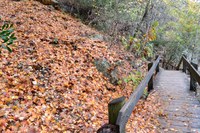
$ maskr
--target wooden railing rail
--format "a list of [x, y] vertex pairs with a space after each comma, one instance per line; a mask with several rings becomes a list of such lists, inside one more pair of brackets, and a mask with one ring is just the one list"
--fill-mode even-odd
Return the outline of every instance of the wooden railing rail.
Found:
[[191, 63], [187, 60], [186, 56], [182, 56], [182, 57], [177, 67], [177, 70], [179, 70], [181, 63], [183, 63], [183, 67], [182, 71], [186, 73], [187, 69], [189, 71], [190, 77], [190, 90], [192, 90], [196, 91], [196, 81], [200, 86], [200, 75], [198, 71], [198, 64], [192, 63], [191, 61]]
[[[159, 66], [160, 58], [158, 55], [153, 63], [149, 63], [148, 66], [148, 73], [135, 90], [131, 95], [127, 102], [125, 102], [125, 98], [123, 97], [112, 100], [108, 105], [109, 105], [109, 124], [107, 124], [101, 127], [97, 132], [100, 133], [105, 133], [111, 131], [111, 132], [113, 131], [119, 133], [125, 133], [125, 128], [129, 118], [134, 109], [134, 108], [143, 94], [144, 91], [147, 86], [148, 86], [148, 91], [151, 91], [153, 88], [153, 77], [155, 72], [158, 73], [159, 71]], [[116, 117], [117, 118], [112, 118], [112, 117]], [[112, 109], [113, 108], [115, 109]]]

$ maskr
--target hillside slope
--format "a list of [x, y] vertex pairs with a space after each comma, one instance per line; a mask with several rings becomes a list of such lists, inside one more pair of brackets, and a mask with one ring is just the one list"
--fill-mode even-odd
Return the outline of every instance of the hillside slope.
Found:
[[[122, 89], [122, 86], [114, 86], [109, 81], [101, 72], [99, 72], [93, 62], [98, 59], [106, 59], [111, 65], [118, 61], [124, 62], [119, 68], [119, 73], [122, 77], [127, 75], [132, 71], [132, 67], [126, 58], [131, 58], [136, 64], [142, 61], [136, 59], [130, 54], [116, 46], [109, 49], [108, 44], [101, 39], [94, 38], [101, 34], [85, 25], [78, 20], [64, 13], [55, 10], [51, 7], [43, 5], [35, 1], [24, 1], [0, 0], [0, 14], [2, 19], [14, 23], [15, 32], [18, 39], [13, 47], [13, 52], [9, 54], [6, 50], [1, 53], [0, 72], [0, 131], [8, 131], [50, 132], [95, 132], [99, 127], [107, 122], [107, 103], [112, 99], [124, 95], [128, 97], [133, 90], [131, 87], [126, 86], [126, 89]], [[151, 131], [156, 127], [152, 125], [153, 118], [155, 114], [148, 113], [153, 110], [158, 106], [154, 98], [150, 96], [146, 102], [141, 101], [136, 109], [127, 130], [131, 132], [135, 131], [138, 132]], [[147, 112], [149, 116], [144, 118]], [[142, 67], [137, 69], [144, 69], [143, 64]]]

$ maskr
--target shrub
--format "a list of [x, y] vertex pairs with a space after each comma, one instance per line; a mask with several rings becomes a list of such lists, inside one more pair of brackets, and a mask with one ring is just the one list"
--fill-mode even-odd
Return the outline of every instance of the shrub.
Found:
[[[1, 46], [0, 53], [2, 48], [8, 50], [10, 52], [12, 52], [12, 49], [10, 47], [17, 38], [16, 39], [14, 32], [13, 34], [14, 30], [13, 25], [11, 22], [3, 21], [3, 25], [1, 26], [0, 27], [0, 42]], [[1, 21], [1, 17], [0, 19]]]

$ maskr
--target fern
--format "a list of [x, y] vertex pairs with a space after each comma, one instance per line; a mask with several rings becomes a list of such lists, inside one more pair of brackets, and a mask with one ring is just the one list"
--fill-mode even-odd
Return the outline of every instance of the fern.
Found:
[[[9, 50], [7, 51], [12, 52], [12, 49], [10, 47], [17, 38], [16, 39], [14, 32], [13, 34], [14, 30], [13, 25], [11, 22], [4, 21], [2, 26], [0, 28], [0, 41], [1, 49], [3, 48], [4, 49]], [[1, 16], [0, 19], [1, 21]], [[1, 53], [1, 50], [0, 51]]]

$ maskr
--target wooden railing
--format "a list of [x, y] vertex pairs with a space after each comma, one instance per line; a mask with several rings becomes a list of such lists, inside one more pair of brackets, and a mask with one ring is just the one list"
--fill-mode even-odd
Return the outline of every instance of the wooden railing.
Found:
[[162, 68], [168, 70], [176, 70], [176, 66], [174, 65], [172, 65], [174, 64], [170, 62], [166, 62], [164, 59], [162, 62]]
[[148, 86], [148, 91], [151, 91], [153, 88], [153, 78], [155, 71], [157, 75], [158, 71], [159, 73], [159, 66], [160, 58], [161, 57], [157, 56], [155, 61], [151, 63], [148, 64], [148, 73], [135, 90], [131, 95], [127, 102], [126, 100], [125, 102], [125, 97], [121, 97], [113, 100], [108, 104], [108, 106], [109, 124], [106, 124], [100, 128], [97, 132], [100, 133], [110, 133], [108, 132], [117, 133], [125, 133], [125, 128], [129, 118], [134, 109], [134, 108], [143, 94], [144, 91], [147, 86]]
[[190, 76], [190, 90], [196, 91], [196, 87], [197, 87], [196, 83], [198, 83], [200, 86], [200, 75], [198, 71], [198, 64], [192, 63], [191, 61], [191, 63], [188, 61], [186, 56], [185, 55], [183, 56], [182, 57], [177, 67], [177, 70], [181, 69], [180, 68], [181, 63], [183, 63], [183, 67], [182, 71], [186, 73], [188, 69]]

